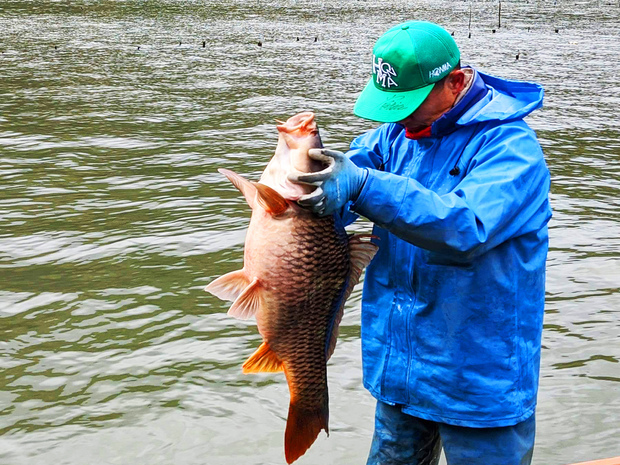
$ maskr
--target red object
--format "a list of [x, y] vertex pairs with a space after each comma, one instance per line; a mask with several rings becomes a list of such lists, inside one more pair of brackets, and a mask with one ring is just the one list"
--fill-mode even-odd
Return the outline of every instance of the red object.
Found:
[[429, 126], [417, 132], [411, 132], [406, 128], [405, 127], [406, 133], [406, 137], [410, 139], [417, 140], [422, 138], [426, 138], [431, 136], [431, 126]]

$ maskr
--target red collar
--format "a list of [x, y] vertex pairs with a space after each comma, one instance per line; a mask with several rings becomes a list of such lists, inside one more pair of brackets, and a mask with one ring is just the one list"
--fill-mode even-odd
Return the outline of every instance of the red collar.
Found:
[[426, 138], [431, 136], [431, 126], [429, 126], [417, 132], [414, 133], [410, 132], [407, 128], [405, 134], [406, 138], [416, 140], [423, 138]]

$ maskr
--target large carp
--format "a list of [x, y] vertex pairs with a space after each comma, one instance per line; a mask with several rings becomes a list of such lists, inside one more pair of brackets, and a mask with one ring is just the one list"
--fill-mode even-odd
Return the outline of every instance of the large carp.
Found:
[[323, 428], [328, 433], [328, 393], [326, 364], [334, 350], [345, 301], [358, 281], [362, 271], [376, 253], [377, 246], [369, 241], [368, 235], [347, 235], [337, 215], [321, 218], [297, 205], [295, 201], [301, 196], [312, 191], [314, 187], [289, 182], [286, 175], [293, 172], [317, 172], [325, 167], [308, 156], [308, 149], [322, 147], [313, 112], [303, 112], [278, 125], [279, 139], [275, 153], [258, 182], [251, 182], [229, 170], [219, 169], [242, 193], [253, 211], [245, 243], [243, 268], [220, 277], [206, 287], [207, 291], [224, 300], [235, 301], [227, 313], [243, 320], [255, 316], [263, 342], [253, 355], [243, 364], [243, 373], [284, 371], [290, 391], [290, 402], [285, 435], [285, 457], [289, 465], [306, 452]]

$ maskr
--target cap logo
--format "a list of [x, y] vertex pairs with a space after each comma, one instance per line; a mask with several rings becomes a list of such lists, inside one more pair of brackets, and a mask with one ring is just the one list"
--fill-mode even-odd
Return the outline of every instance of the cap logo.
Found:
[[444, 72], [449, 69], [451, 68], [451, 66], [449, 62], [447, 62], [441, 66], [438, 67], [429, 72], [429, 78], [438, 77]]
[[376, 76], [376, 80], [377, 84], [380, 84], [383, 88], [398, 87], [398, 83], [396, 83], [391, 77], [397, 77], [397, 74], [391, 64], [384, 62], [382, 58], [377, 58], [373, 53], [373, 72]]

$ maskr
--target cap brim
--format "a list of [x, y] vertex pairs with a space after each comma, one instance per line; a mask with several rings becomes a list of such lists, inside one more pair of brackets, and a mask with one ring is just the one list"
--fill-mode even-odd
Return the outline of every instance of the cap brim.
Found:
[[354, 107], [354, 114], [362, 118], [380, 122], [390, 123], [401, 121], [413, 113], [426, 98], [434, 87], [434, 83], [424, 87], [409, 91], [393, 92], [388, 92], [380, 90], [375, 86], [372, 77], [358, 98]]

